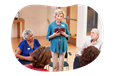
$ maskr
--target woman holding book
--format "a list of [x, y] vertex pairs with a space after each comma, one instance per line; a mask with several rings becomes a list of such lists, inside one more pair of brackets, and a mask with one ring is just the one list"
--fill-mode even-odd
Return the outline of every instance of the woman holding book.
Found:
[[[47, 37], [47, 40], [51, 41], [51, 43], [50, 48], [53, 60], [53, 71], [63, 71], [64, 60], [65, 52], [68, 50], [67, 45], [67, 41], [65, 40], [68, 40], [70, 36], [68, 28], [68, 26], [65, 22], [61, 21], [64, 17], [64, 11], [61, 9], [57, 9], [54, 13], [55, 21], [53, 21], [53, 22], [49, 24], [46, 39]], [[58, 60], [58, 53], [59, 55], [59, 63]]]

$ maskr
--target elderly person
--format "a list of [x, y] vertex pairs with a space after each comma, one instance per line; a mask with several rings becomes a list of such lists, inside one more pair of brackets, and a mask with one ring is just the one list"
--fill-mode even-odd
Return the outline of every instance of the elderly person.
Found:
[[[67, 41], [65, 40], [68, 40], [70, 36], [68, 28], [68, 26], [65, 22], [61, 21], [64, 17], [64, 11], [61, 9], [57, 9], [54, 13], [55, 21], [53, 21], [53, 22], [49, 24], [46, 39], [47, 37], [47, 40], [51, 41], [51, 43], [50, 48], [53, 60], [53, 71], [63, 71], [64, 60], [65, 52], [68, 50], [67, 45]], [[55, 29], [57, 28], [65, 28], [65, 31], [60, 31], [62, 32], [56, 31], [55, 33]], [[58, 53], [59, 55], [59, 63], [58, 60]]]
[[91, 30], [91, 39], [85, 42], [85, 44], [77, 51], [76, 56], [74, 60], [74, 64], [77, 64], [75, 62], [78, 57], [82, 55], [81, 53], [83, 50], [83, 49], [88, 47], [89, 46], [94, 46], [98, 49], [101, 50], [102, 42], [103, 41], [99, 40], [99, 33], [98, 29], [94, 28]]
[[16, 52], [15, 53], [16, 58], [20, 58], [18, 60], [21, 64], [25, 65], [23, 64], [30, 64], [31, 58], [30, 54], [40, 46], [40, 44], [38, 40], [36, 39], [34, 39], [33, 34], [33, 33], [30, 29], [26, 29], [24, 30], [22, 35], [25, 40], [24, 40], [21, 42], [20, 43], [18, 47]]

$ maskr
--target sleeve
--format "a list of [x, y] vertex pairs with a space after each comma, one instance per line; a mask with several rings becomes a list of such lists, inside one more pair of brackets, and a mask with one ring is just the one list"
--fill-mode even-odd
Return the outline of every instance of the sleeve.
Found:
[[102, 55], [103, 53], [103, 46], [102, 42], [99, 49], [101, 52]]
[[68, 36], [68, 38], [66, 38], [67, 40], [71, 37], [70, 36], [68, 28], [68, 25], [66, 23], [66, 33]]
[[86, 46], [86, 41], [85, 44], [78, 50], [76, 54], [82, 55], [81, 54], [81, 53]]
[[22, 42], [24, 41], [20, 42], [19, 46], [18, 46], [22, 52], [24, 49], [24, 42]]
[[35, 42], [37, 46], [37, 47], [41, 46], [38, 40], [36, 39], [35, 38]]
[[49, 37], [51, 34], [51, 24], [50, 26], [49, 24], [48, 29], [46, 38], [49, 42], [51, 39], [49, 39]]

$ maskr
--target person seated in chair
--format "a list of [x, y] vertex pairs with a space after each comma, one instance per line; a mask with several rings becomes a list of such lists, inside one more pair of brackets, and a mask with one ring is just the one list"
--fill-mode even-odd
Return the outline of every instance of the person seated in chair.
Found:
[[79, 56], [83, 55], [80, 53], [84, 50], [83, 49], [88, 47], [89, 46], [94, 46], [98, 49], [101, 50], [101, 47], [103, 42], [100, 40], [99, 39], [99, 30], [95, 28], [94, 27], [91, 31], [91, 39], [85, 42], [85, 43], [77, 52], [75, 56], [76, 56], [74, 60], [74, 63], [76, 59], [80, 57]]
[[36, 39], [34, 39], [33, 34], [33, 32], [29, 29], [25, 29], [23, 32], [22, 37], [23, 35], [24, 40], [20, 42], [20, 43], [15, 53], [16, 58], [18, 58], [18, 60], [21, 64], [25, 65], [23, 64], [30, 64], [31, 62], [30, 63], [31, 59], [30, 54], [31, 53], [39, 47], [40, 45], [39, 41]]
[[80, 57], [76, 57], [74, 63], [73, 69], [76, 69], [84, 66], [88, 64], [94, 60], [96, 59], [100, 52], [100, 50], [99, 50], [94, 46], [90, 46], [88, 47], [83, 49], [82, 54]]
[[39, 71], [49, 71], [46, 69], [44, 69], [45, 65], [49, 64], [51, 61], [51, 53], [50, 49], [49, 49], [45, 47], [41, 46], [39, 47], [33, 52], [31, 56], [32, 58], [31, 64], [29, 64], [23, 65], [31, 69]]

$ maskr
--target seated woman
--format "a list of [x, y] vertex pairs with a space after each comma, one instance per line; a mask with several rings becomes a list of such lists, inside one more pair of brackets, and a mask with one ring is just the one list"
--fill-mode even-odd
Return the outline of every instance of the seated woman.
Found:
[[45, 65], [49, 64], [51, 61], [51, 53], [50, 49], [49, 49], [45, 47], [41, 46], [39, 47], [33, 52], [31, 58], [32, 56], [32, 61], [31, 62], [33, 63], [29, 64], [23, 65], [31, 69], [39, 71], [49, 71], [46, 69], [44, 69]]
[[18, 60], [21, 64], [25, 65], [23, 64], [30, 64], [31, 62], [30, 63], [31, 59], [30, 53], [31, 53], [39, 47], [40, 45], [39, 41], [36, 39], [34, 39], [33, 34], [33, 32], [29, 29], [25, 29], [27, 30], [24, 30], [22, 35], [25, 40], [24, 40], [21, 42], [20, 43], [18, 47], [16, 52], [15, 53], [16, 58], [20, 58]]
[[96, 59], [100, 52], [100, 50], [99, 50], [95, 47], [94, 46], [90, 46], [88, 47], [84, 49], [83, 48], [82, 55], [80, 57], [76, 57], [74, 61], [74, 64], [73, 69], [76, 69], [80, 67], [84, 66], [88, 64], [94, 60]]

